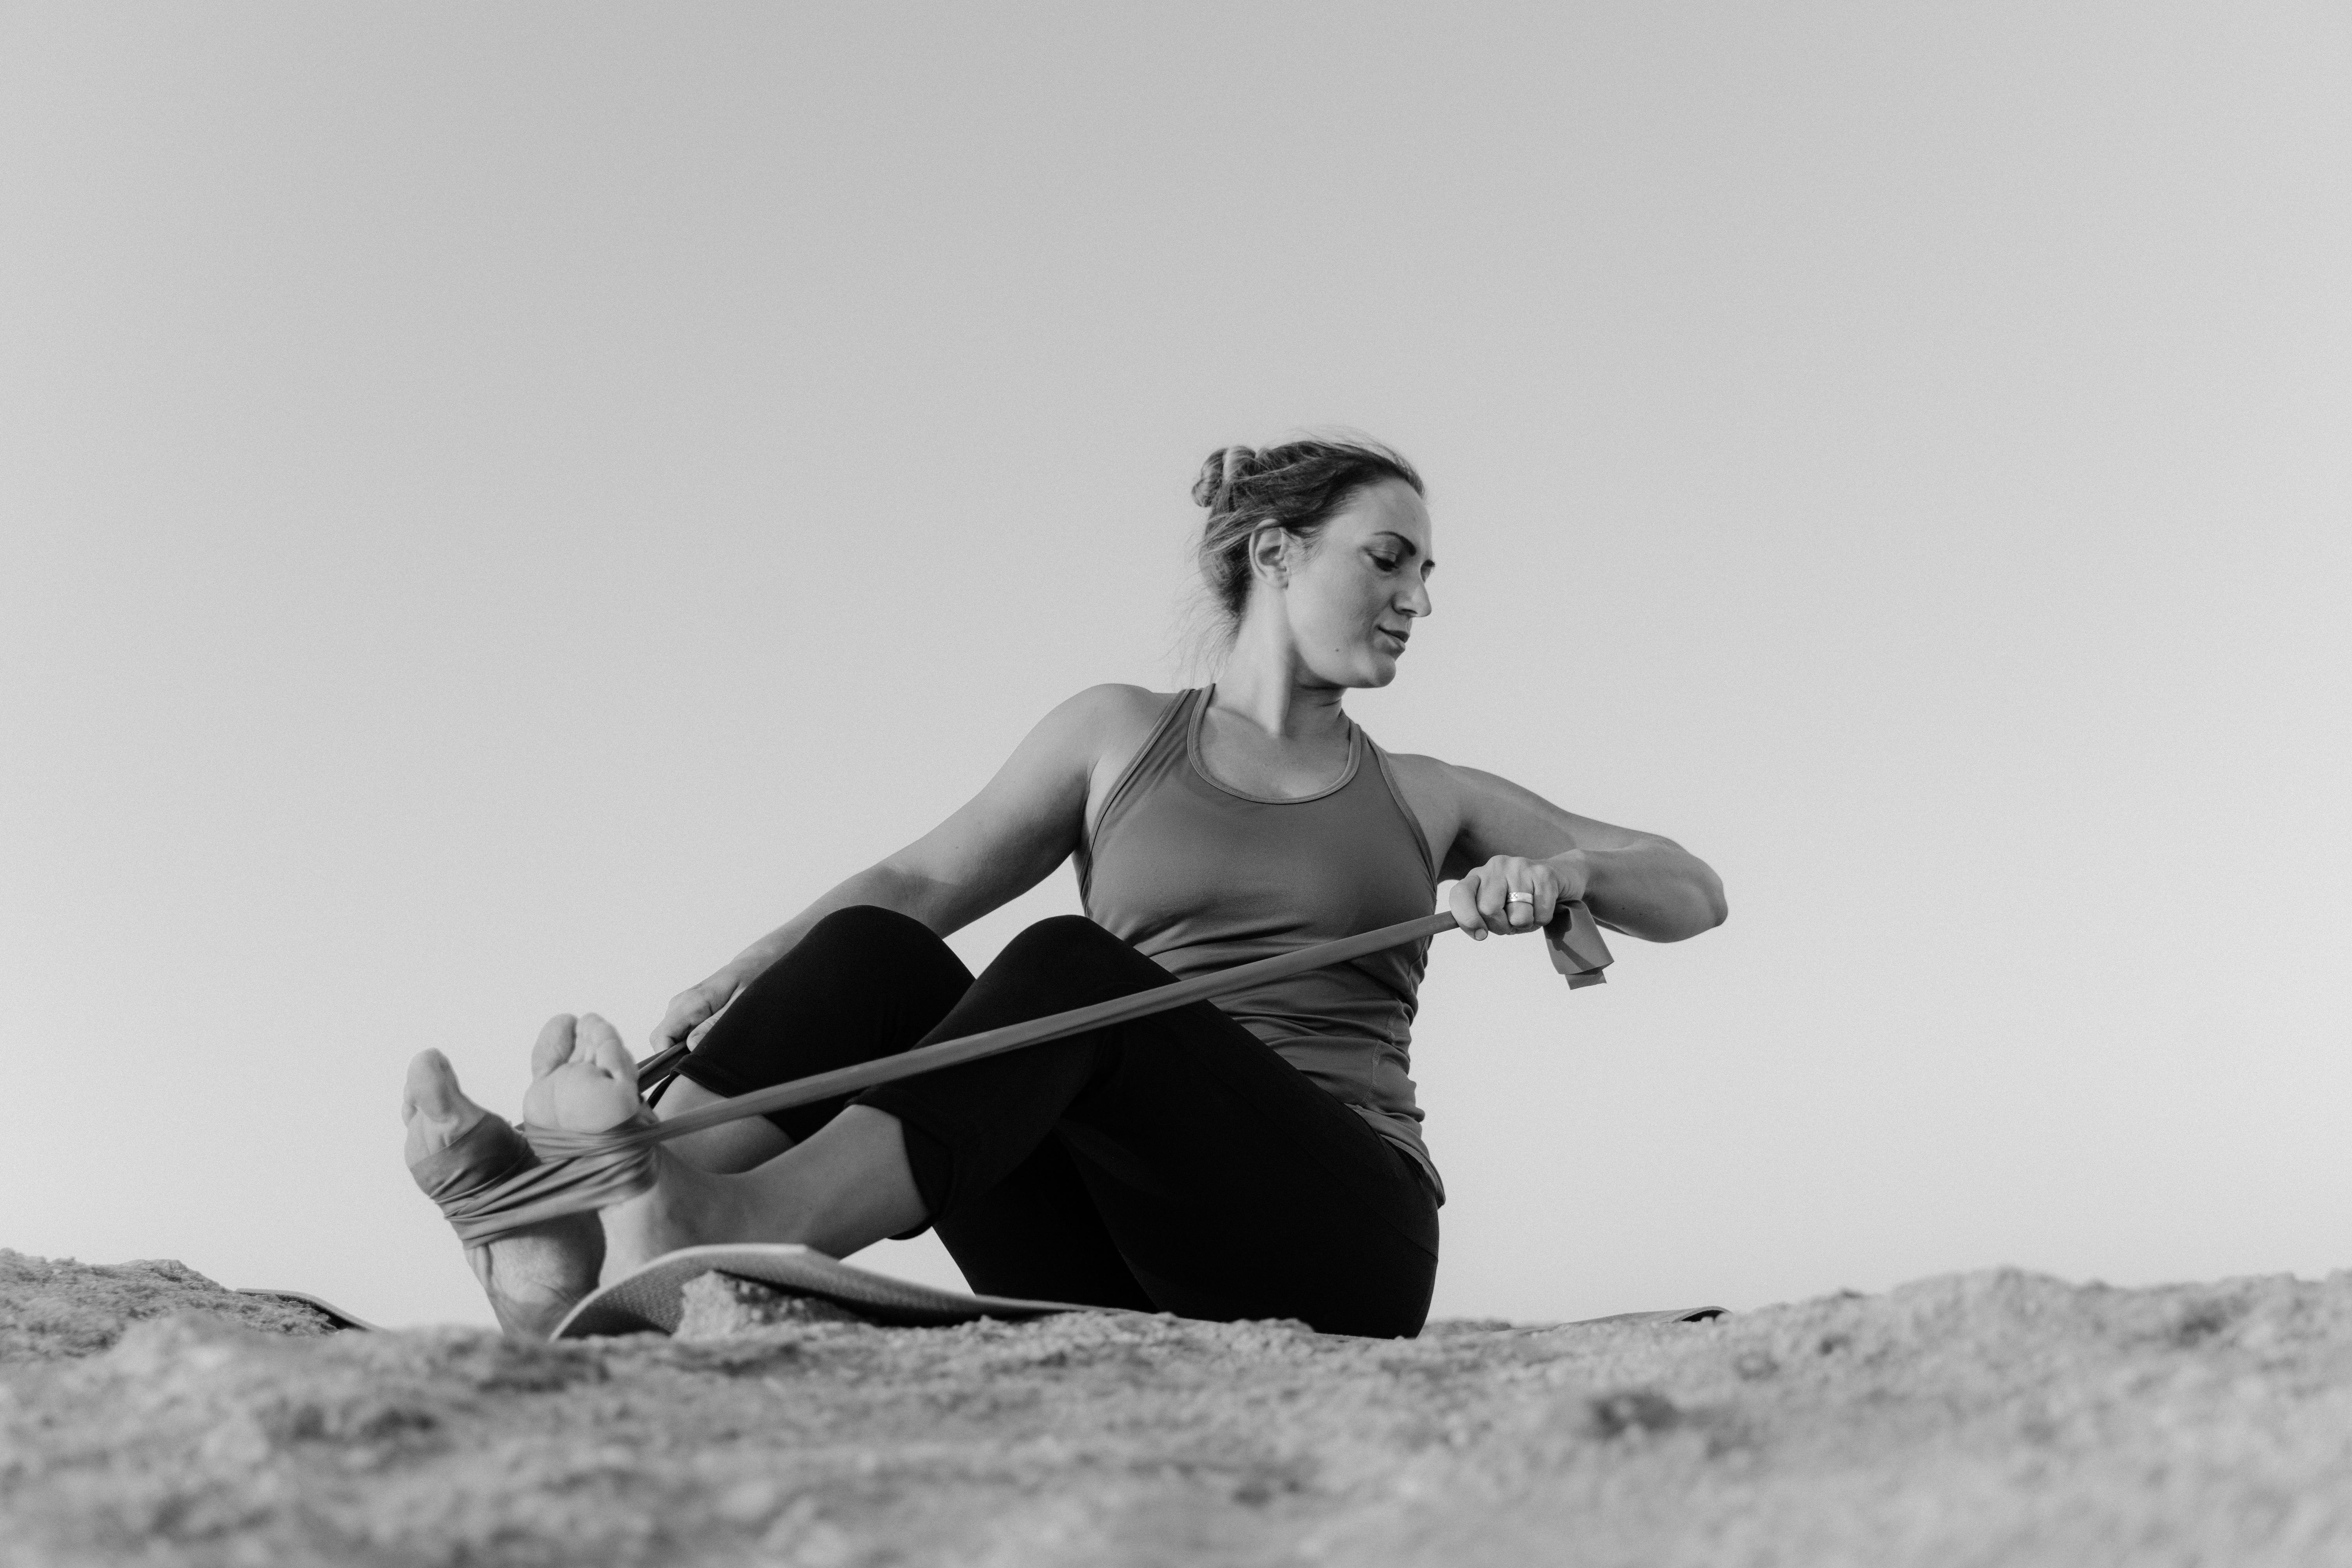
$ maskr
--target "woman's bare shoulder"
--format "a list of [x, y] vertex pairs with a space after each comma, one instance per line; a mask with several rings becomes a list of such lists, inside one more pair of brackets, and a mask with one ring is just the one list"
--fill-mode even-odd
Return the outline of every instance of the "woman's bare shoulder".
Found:
[[1415, 753], [1386, 752], [1386, 758], [1400, 784], [1410, 791], [1451, 803], [1459, 786], [1459, 770], [1437, 757]]
[[1022, 752], [1039, 759], [1055, 759], [1055, 765], [1075, 765], [1091, 772], [1107, 756], [1131, 752], [1139, 748], [1181, 693], [1155, 692], [1132, 685], [1107, 684], [1086, 688], [1055, 706], [1036, 724], [1022, 745]]
[[1140, 753], [1162, 719], [1183, 695], [1180, 692], [1161, 692], [1122, 683], [1108, 683], [1085, 689], [1063, 703], [1047, 722], [1061, 729], [1066, 744], [1084, 768], [1087, 781], [1086, 820], [1090, 821], [1103, 796]]
[[1102, 683], [1084, 689], [1064, 702], [1063, 709], [1086, 713], [1100, 721], [1155, 723], [1183, 693], [1156, 691], [1139, 686], [1122, 683]]
[[1084, 689], [1060, 705], [1049, 720], [1097, 761], [1129, 754], [1139, 748], [1182, 693], [1155, 691], [1135, 685], [1107, 683]]
[[1535, 792], [1504, 776], [1472, 766], [1450, 763], [1430, 755], [1391, 755], [1402, 788], [1465, 819], [1484, 812], [1538, 809], [1558, 813], [1559, 809]]

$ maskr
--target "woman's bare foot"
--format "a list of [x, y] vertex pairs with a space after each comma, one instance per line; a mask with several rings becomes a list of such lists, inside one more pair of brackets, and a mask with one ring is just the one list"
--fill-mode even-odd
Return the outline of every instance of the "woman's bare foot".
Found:
[[[652, 1148], [656, 1178], [652, 1189], [602, 1210], [604, 1284], [680, 1247], [727, 1242], [795, 1242], [838, 1257], [921, 1222], [925, 1214], [906, 1161], [900, 1124], [885, 1112], [853, 1105], [813, 1138], [740, 1173], [713, 1171], [680, 1157], [664, 1144]], [[586, 1132], [618, 1126], [643, 1112], [635, 1063], [612, 1026], [590, 1014], [567, 1033], [560, 1018], [543, 1037], [525, 1110], [530, 1124]]]
[[[654, 1145], [652, 1188], [600, 1211], [542, 1222], [467, 1248], [467, 1256], [504, 1328], [520, 1336], [547, 1338], [571, 1308], [598, 1287], [678, 1247], [721, 1242], [796, 1242], [838, 1257], [921, 1223], [925, 1212], [906, 1162], [900, 1124], [885, 1112], [853, 1105], [814, 1137], [740, 1174], [709, 1171]], [[442, 1054], [428, 1049], [412, 1063], [404, 1099], [409, 1164], [420, 1185], [438, 1201], [486, 1184], [537, 1161], [519, 1133], [465, 1098]], [[635, 1062], [608, 1022], [590, 1015], [551, 1019], [535, 1047], [524, 1119], [532, 1126], [595, 1133], [623, 1125], [643, 1113]]]
[[[613, 1026], [593, 1013], [572, 1022], [563, 1017], [551, 1021], [533, 1056], [533, 1081], [524, 1102], [525, 1121], [534, 1126], [593, 1132], [620, 1126], [644, 1110], [635, 1062]], [[724, 1181], [657, 1146], [651, 1151], [657, 1177], [653, 1189], [600, 1211], [602, 1280], [607, 1284], [654, 1258], [680, 1247], [732, 1238], [735, 1194]]]
[[[595, 1288], [604, 1249], [603, 1228], [595, 1215], [579, 1215], [546, 1221], [465, 1249], [502, 1328], [519, 1337], [546, 1339], [571, 1306]], [[475, 1185], [535, 1162], [520, 1135], [465, 1096], [446, 1058], [429, 1048], [416, 1057], [409, 1068], [403, 1100], [406, 1163], [429, 1195], [450, 1186]], [[550, 1022], [534, 1051], [534, 1077], [543, 1077], [571, 1057], [574, 1021], [566, 1016]]]

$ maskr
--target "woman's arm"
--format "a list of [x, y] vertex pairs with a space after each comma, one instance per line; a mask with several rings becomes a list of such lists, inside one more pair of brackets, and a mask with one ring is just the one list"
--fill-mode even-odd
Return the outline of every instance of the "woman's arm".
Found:
[[782, 925], [761, 938], [708, 978], [675, 997], [651, 1040], [656, 1051], [684, 1038], [717, 1015], [746, 983], [794, 947], [816, 922], [837, 909], [868, 904], [898, 910], [945, 936], [1021, 895], [1048, 876], [1078, 845], [1092, 779], [1106, 763], [1123, 767], [1165, 700], [1133, 687], [1104, 686], [1088, 689], [1060, 705], [1032, 731], [980, 793], [921, 838], [831, 889]]
[[[1710, 867], [1671, 839], [1601, 822], [1565, 810], [1512, 782], [1479, 770], [1438, 763], [1444, 773], [1456, 827], [1440, 875], [1460, 878], [1449, 903], [1458, 921], [1477, 938], [1491, 931], [1514, 935], [1548, 924], [1558, 902], [1581, 899], [1602, 924], [1649, 941], [1681, 941], [1719, 925], [1728, 913], [1721, 882]], [[1431, 771], [1426, 761], [1418, 772], [1427, 780]], [[1533, 899], [1512, 902], [1513, 892]]]

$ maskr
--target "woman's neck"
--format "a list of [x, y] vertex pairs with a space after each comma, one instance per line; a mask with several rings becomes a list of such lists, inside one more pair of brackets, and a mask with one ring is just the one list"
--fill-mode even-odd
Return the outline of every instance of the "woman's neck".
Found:
[[1343, 689], [1312, 679], [1286, 641], [1265, 635], [1256, 616], [1244, 625], [1228, 658], [1216, 679], [1212, 707], [1245, 718], [1273, 739], [1310, 741], [1343, 732], [1348, 723], [1341, 708]]

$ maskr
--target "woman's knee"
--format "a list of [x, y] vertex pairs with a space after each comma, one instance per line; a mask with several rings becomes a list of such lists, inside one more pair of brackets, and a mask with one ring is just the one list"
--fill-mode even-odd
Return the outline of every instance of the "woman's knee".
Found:
[[792, 950], [753, 980], [746, 994], [761, 998], [793, 995], [809, 997], [909, 989], [928, 994], [936, 990], [945, 998], [940, 1005], [948, 1006], [970, 982], [970, 974], [943, 942], [919, 921], [883, 907], [859, 905], [835, 910], [821, 918]]
[[1047, 1015], [1169, 984], [1168, 973], [1103, 928], [1082, 917], [1064, 916], [1039, 921], [1014, 936], [988, 965], [952, 1021], [968, 1032]]
[[1055, 978], [1087, 991], [1107, 984], [1129, 987], [1166, 983], [1167, 973], [1105, 928], [1082, 915], [1063, 915], [1035, 922], [1015, 936], [1000, 953], [991, 970]]
[[802, 946], [814, 945], [820, 951], [846, 947], [856, 950], [886, 947], [937, 945], [940, 940], [924, 923], [900, 912], [879, 906], [854, 905], [832, 911], [814, 924], [803, 940]]

